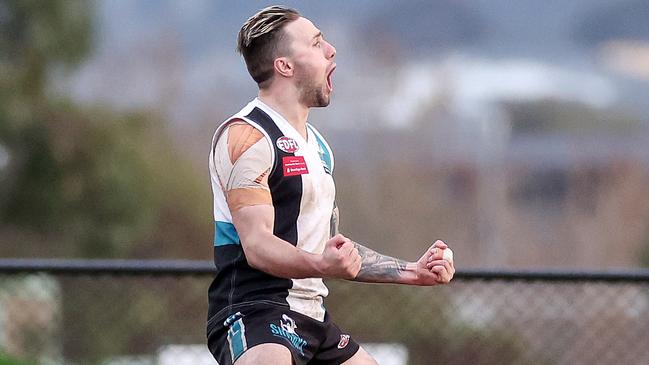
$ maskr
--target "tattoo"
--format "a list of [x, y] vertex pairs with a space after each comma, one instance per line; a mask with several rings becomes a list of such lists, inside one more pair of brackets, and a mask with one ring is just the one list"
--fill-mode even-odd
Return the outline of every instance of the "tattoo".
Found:
[[406, 268], [406, 262], [392, 257], [380, 254], [364, 246], [354, 242], [356, 248], [357, 248], [362, 260], [361, 268], [358, 274], [354, 280], [364, 282], [374, 282], [378, 283], [395, 282]]

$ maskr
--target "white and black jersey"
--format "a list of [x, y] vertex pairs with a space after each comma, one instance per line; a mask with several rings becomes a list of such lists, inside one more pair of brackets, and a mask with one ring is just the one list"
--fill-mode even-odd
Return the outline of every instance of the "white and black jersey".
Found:
[[307, 125], [308, 136], [306, 140], [279, 114], [259, 100], [254, 98], [246, 107], [219, 126], [213, 137], [209, 165], [214, 202], [215, 235], [214, 240], [214, 261], [218, 272], [209, 290], [209, 314], [210, 322], [218, 321], [236, 312], [238, 307], [254, 302], [269, 302], [286, 305], [292, 310], [323, 322], [325, 314], [323, 299], [329, 293], [321, 278], [286, 279], [273, 276], [253, 268], [247, 262], [238, 234], [232, 222], [231, 212], [244, 206], [260, 204], [271, 204], [274, 209], [274, 235], [306, 251], [317, 254], [323, 253], [325, 242], [337, 231], [337, 210], [335, 206], [335, 187], [332, 175], [334, 164], [332, 151], [320, 133], [311, 125]]

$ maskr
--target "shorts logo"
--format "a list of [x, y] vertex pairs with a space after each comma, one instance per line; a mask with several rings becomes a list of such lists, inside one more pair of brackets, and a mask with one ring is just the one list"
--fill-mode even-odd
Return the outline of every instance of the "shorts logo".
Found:
[[301, 355], [304, 355], [304, 347], [308, 342], [305, 340], [296, 333], [297, 326], [294, 320], [290, 317], [283, 313], [279, 326], [274, 324], [270, 324], [270, 328], [271, 332], [274, 336], [286, 339], [290, 345], [299, 351]]
[[296, 152], [299, 148], [297, 141], [289, 137], [284, 136], [282, 137], [281, 137], [276, 140], [276, 144], [277, 148], [287, 153], [292, 153]]
[[342, 349], [346, 347], [348, 344], [350, 339], [350, 335], [342, 334], [340, 336], [340, 340], [337, 346], [339, 348], [337, 349]]

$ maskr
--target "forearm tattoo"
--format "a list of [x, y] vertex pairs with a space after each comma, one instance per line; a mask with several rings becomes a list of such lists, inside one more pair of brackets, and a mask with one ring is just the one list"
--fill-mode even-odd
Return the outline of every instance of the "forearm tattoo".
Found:
[[406, 268], [406, 262], [392, 257], [380, 254], [364, 246], [357, 243], [354, 243], [362, 259], [361, 269], [354, 280], [364, 282], [395, 282]]

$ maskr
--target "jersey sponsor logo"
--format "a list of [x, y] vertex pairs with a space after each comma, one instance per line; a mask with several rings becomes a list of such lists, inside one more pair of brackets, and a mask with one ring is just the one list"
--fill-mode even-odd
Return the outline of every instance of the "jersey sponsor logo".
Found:
[[350, 335], [345, 334], [341, 334], [340, 336], [340, 340], [337, 346], [339, 348], [337, 349], [342, 349], [346, 347], [348, 344], [350, 339]]
[[283, 313], [279, 326], [274, 324], [270, 324], [270, 329], [273, 336], [279, 337], [287, 340], [291, 346], [300, 352], [300, 354], [304, 356], [304, 347], [308, 342], [296, 333], [297, 326], [294, 320], [290, 317]]
[[282, 162], [283, 176], [293, 176], [305, 174], [309, 173], [307, 165], [303, 156], [286, 156], [282, 158]]
[[295, 140], [289, 137], [284, 136], [279, 138], [276, 141], [276, 146], [281, 150], [287, 153], [292, 153], [296, 152], [299, 148], [299, 146]]

